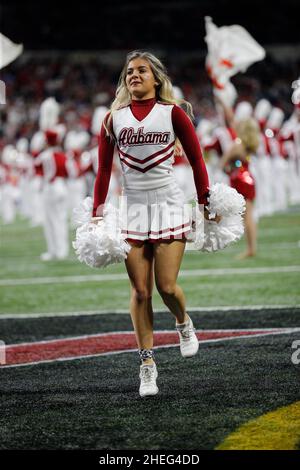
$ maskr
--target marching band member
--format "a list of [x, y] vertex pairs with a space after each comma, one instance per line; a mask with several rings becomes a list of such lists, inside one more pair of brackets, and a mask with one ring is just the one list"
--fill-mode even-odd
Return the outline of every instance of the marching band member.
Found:
[[69, 213], [72, 214], [73, 209], [78, 206], [83, 201], [87, 194], [87, 186], [85, 177], [81, 171], [81, 155], [88, 145], [90, 140], [90, 136], [88, 132], [84, 131], [69, 131], [64, 140], [64, 149], [66, 153], [69, 172], [69, 178], [67, 179], [68, 201]]
[[67, 257], [69, 252], [68, 227], [68, 193], [66, 185], [66, 180], [69, 175], [67, 155], [63, 152], [61, 144], [66, 131], [64, 124], [54, 124], [58, 121], [59, 108], [56, 102], [55, 103], [51, 97], [44, 107], [42, 103], [40, 122], [46, 138], [46, 149], [41, 152], [35, 159], [35, 165], [41, 166], [43, 175], [43, 187], [42, 192], [43, 198], [43, 223], [44, 233], [47, 245], [47, 251], [41, 254], [41, 261], [47, 261], [55, 259], [61, 260]]
[[279, 108], [273, 107], [267, 121], [265, 133], [267, 140], [267, 146], [269, 150], [271, 165], [271, 182], [273, 206], [275, 211], [282, 211], [286, 209], [288, 205], [287, 193], [288, 182], [287, 184], [288, 172], [288, 165], [282, 153], [282, 147], [279, 140], [279, 132], [284, 119], [284, 112]]

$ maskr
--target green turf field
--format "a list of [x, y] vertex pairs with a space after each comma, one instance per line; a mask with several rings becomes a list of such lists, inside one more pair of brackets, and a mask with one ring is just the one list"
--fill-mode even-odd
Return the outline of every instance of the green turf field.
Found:
[[[201, 341], [198, 355], [185, 361], [175, 344], [156, 348], [159, 394], [155, 397], [143, 400], [138, 396], [139, 374], [138, 356], [135, 348], [124, 352], [89, 355], [83, 346], [74, 357], [63, 355], [49, 363], [39, 359], [35, 351], [25, 366], [13, 362], [1, 368], [0, 395], [0, 449], [185, 449], [215, 449], [226, 445], [228, 436], [243, 436], [241, 425], [254, 422], [251, 434], [252, 443], [245, 437], [234, 441], [234, 448], [251, 448], [300, 449], [300, 364], [291, 363], [293, 341], [300, 341], [300, 209], [295, 207], [290, 212], [261, 219], [259, 227], [259, 251], [256, 258], [240, 261], [234, 257], [244, 249], [244, 241], [222, 252], [214, 254], [186, 253], [181, 272], [180, 283], [184, 289], [196, 329], [204, 334], [216, 331], [260, 330], [253, 336]], [[0, 338], [8, 346], [19, 348], [25, 343], [30, 348], [42, 340], [42, 351], [46, 352], [52, 340], [71, 341], [75, 338], [114, 332], [133, 331], [128, 312], [129, 288], [123, 264], [104, 270], [93, 270], [79, 263], [72, 252], [68, 261], [41, 263], [39, 255], [45, 248], [41, 229], [29, 228], [27, 222], [19, 220], [14, 225], [1, 227]], [[155, 315], [155, 332], [174, 331], [174, 320], [156, 293], [154, 297]], [[274, 448], [265, 438], [274, 434]], [[116, 275], [110, 279], [96, 278], [106, 274]], [[275, 421], [268, 417], [270, 412], [275, 413]], [[265, 419], [267, 425], [255, 419]]]
[[[0, 300], [0, 313], [52, 312], [125, 309], [129, 303], [129, 287], [124, 265], [115, 265], [104, 270], [92, 269], [78, 262], [72, 248], [68, 260], [61, 262], [41, 262], [38, 255], [46, 249], [41, 228], [29, 228], [27, 222], [19, 220], [16, 224], [0, 227], [1, 235], [0, 257], [1, 261]], [[214, 273], [180, 277], [180, 282], [186, 294], [188, 307], [239, 305], [300, 305], [300, 291], [299, 287], [300, 275], [300, 209], [294, 208], [290, 212], [263, 218], [259, 224], [258, 257], [240, 261], [235, 259], [236, 255], [243, 251], [245, 244], [243, 240], [237, 244], [221, 252], [212, 254], [206, 253], [186, 252], [181, 271], [204, 269], [208, 270], [237, 268], [242, 269], [273, 268], [273, 272], [259, 273], [254, 271], [246, 274], [243, 270], [237, 272], [212, 275]], [[84, 281], [74, 278], [67, 279], [62, 283], [61, 277], [76, 276], [95, 276], [101, 274], [124, 274], [123, 279], [107, 281], [92, 280]], [[39, 278], [57, 278], [46, 284], [24, 284], [15, 285], [16, 280], [28, 279], [32, 282], [39, 282]], [[154, 308], [162, 308], [162, 302], [155, 292], [154, 299]], [[279, 271], [283, 267], [295, 267], [296, 271]], [[74, 238], [74, 233], [70, 232], [70, 239]], [[5, 280], [13, 280], [5, 285]]]

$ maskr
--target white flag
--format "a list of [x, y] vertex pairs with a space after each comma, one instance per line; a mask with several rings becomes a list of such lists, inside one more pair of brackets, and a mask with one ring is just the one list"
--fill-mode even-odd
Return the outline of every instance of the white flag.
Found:
[[0, 69], [1, 69], [16, 59], [23, 51], [23, 44], [16, 44], [14, 43], [1, 33], [0, 34]]
[[239, 72], [245, 72], [249, 66], [258, 61], [264, 59], [265, 55], [265, 51], [242, 26], [237, 25], [217, 27], [210, 17], [205, 17], [206, 34], [205, 38], [208, 48], [208, 52], [206, 60], [206, 67], [214, 86], [214, 90], [219, 94], [224, 94], [226, 90], [230, 90], [231, 100], [234, 95], [232, 88], [232, 84], [229, 85], [230, 78]]

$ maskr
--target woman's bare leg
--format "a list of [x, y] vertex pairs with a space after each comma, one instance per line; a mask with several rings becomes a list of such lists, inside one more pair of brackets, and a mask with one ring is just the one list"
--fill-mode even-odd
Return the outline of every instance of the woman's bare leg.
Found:
[[169, 242], [154, 243], [154, 268], [156, 284], [158, 290], [165, 304], [176, 318], [177, 324], [184, 323], [189, 318], [186, 312], [186, 303], [184, 294], [181, 288], [177, 283], [177, 279], [185, 247], [185, 242], [181, 240], [176, 240]]
[[[125, 262], [126, 267], [132, 287], [131, 291], [130, 312], [138, 346], [139, 349], [153, 349], [153, 315], [152, 302], [153, 280], [153, 249], [151, 244], [140, 242], [142, 243], [131, 243], [132, 247]], [[148, 359], [142, 362], [145, 364], [152, 364], [154, 359]]]
[[245, 229], [245, 233], [247, 244], [247, 248], [246, 252], [238, 256], [238, 259], [243, 259], [249, 257], [255, 256], [256, 254], [257, 246], [256, 242], [257, 238], [256, 224], [254, 216], [254, 207], [253, 202], [247, 199], [246, 202], [246, 209], [244, 217]]

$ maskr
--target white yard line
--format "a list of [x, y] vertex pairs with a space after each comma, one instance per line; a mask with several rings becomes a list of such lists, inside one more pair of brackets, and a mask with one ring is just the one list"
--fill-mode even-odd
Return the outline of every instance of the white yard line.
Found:
[[[102, 310], [75, 311], [55, 312], [20, 313], [0, 314], [0, 320], [13, 319], [27, 319], [25, 318], [33, 319], [44, 318], [67, 317], [71, 317], [101, 315], [123, 314], [129, 315], [129, 309]], [[188, 312], [200, 313], [203, 312], [213, 312], [220, 311], [225, 312], [250, 310], [255, 311], [266, 310], [300, 308], [300, 305], [296, 304], [296, 305], [249, 305], [236, 306], [238, 305], [230, 306], [203, 306], [187, 308]], [[170, 313], [165, 310], [159, 309], [154, 309], [154, 313]]]
[[[294, 249], [298, 250], [300, 246], [299, 244], [300, 242], [299, 241], [293, 242], [272, 243], [270, 243], [266, 241], [259, 241], [259, 248], [265, 247], [270, 248], [273, 250], [290, 249]], [[227, 251], [233, 252], [242, 250], [241, 249], [241, 247], [237, 245], [231, 245], [231, 246], [227, 248]], [[184, 254], [187, 255], [198, 253], [201, 254], [201, 252], [196, 252], [192, 250], [190, 251], [186, 250]]]
[[[32, 278], [10, 279], [4, 279], [0, 280], [0, 286], [34, 285], [43, 284], [53, 284], [91, 282], [99, 282], [128, 280], [127, 274], [110, 274], [88, 275], [41, 277]], [[295, 265], [293, 266], [281, 266], [267, 267], [245, 268], [234, 268], [212, 269], [205, 269], [183, 270], [179, 272], [179, 277], [221, 276], [230, 275], [266, 274], [287, 273], [300, 272], [300, 265]]]
[[5, 286], [28, 285], [46, 284], [63, 283], [71, 283], [92, 282], [101, 281], [103, 282], [108, 281], [112, 281], [127, 280], [128, 278], [127, 274], [103, 274], [99, 275], [84, 275], [70, 276], [40, 277], [34, 278], [12, 279], [6, 279], [0, 280], [0, 286]]

